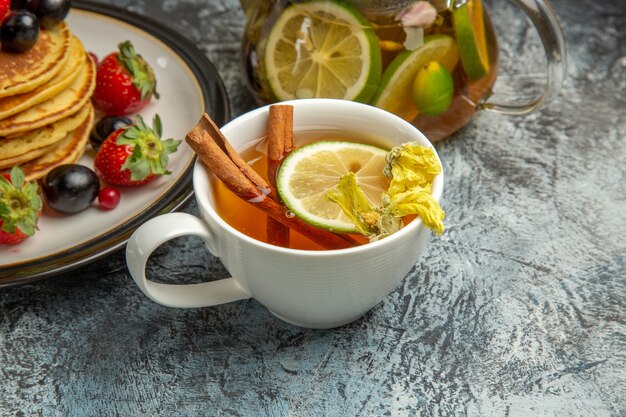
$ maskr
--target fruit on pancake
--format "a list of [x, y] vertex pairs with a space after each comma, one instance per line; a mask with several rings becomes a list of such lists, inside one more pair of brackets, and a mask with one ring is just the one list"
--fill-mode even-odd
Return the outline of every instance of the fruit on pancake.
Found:
[[94, 171], [85, 166], [77, 164], [65, 164], [56, 167], [45, 176], [42, 186], [45, 198], [48, 206], [57, 211], [63, 213], [77, 213], [88, 208], [98, 195], [100, 188], [99, 178]]
[[17, 10], [9, 13], [3, 21], [0, 30], [0, 40], [3, 49], [18, 52], [25, 52], [34, 46], [38, 39], [40, 30], [38, 19], [35, 15], [25, 10]]
[[135, 113], [149, 103], [152, 96], [158, 99], [158, 94], [156, 90], [156, 80], [152, 68], [135, 50], [130, 41], [126, 41], [118, 45], [119, 51], [106, 56], [99, 64], [96, 77], [96, 86], [93, 98], [94, 105], [108, 115], [126, 115]]
[[112, 133], [102, 144], [94, 159], [94, 166], [100, 178], [105, 182], [111, 185], [126, 186], [137, 186], [153, 180], [160, 175], [171, 174], [167, 169], [170, 154], [175, 153], [181, 141], [172, 139], [161, 140], [162, 128], [160, 117], [155, 115], [152, 128], [147, 125], [140, 116], [136, 117], [135, 124], [127, 128], [119, 129]]
[[41, 31], [38, 41], [32, 48], [25, 52], [19, 53], [1, 50], [0, 55], [0, 98], [7, 97], [29, 92], [47, 83], [60, 73], [66, 66], [72, 54], [72, 36], [66, 24], [62, 23], [50, 30]]
[[90, 142], [94, 150], [98, 150], [106, 138], [112, 133], [117, 130], [132, 124], [132, 120], [126, 117], [116, 116], [105, 116], [94, 125], [90, 134]]
[[10, 172], [10, 175], [4, 175], [0, 176], [0, 244], [16, 244], [33, 235], [37, 227], [37, 222], [42, 210], [42, 201], [38, 192], [38, 184], [34, 181], [26, 182], [23, 171], [15, 165]]
[[46, 29], [52, 27], [65, 19], [70, 9], [71, 1], [69, 0], [26, 0], [25, 9], [36, 15], [39, 20], [42, 27]]
[[[81, 41], [71, 35], [69, 56], [67, 62], [55, 76], [47, 82], [39, 86], [28, 91], [6, 97], [0, 97], [0, 120], [4, 119], [43, 103], [68, 89], [71, 84], [78, 76], [87, 59], [85, 55]], [[15, 57], [22, 57], [23, 54], [9, 53]], [[94, 70], [94, 87], [95, 85], [95, 68]]]
[[100, 190], [98, 196], [98, 200], [100, 207], [104, 210], [110, 210], [116, 207], [119, 203], [121, 196], [119, 189], [112, 187], [105, 187]]

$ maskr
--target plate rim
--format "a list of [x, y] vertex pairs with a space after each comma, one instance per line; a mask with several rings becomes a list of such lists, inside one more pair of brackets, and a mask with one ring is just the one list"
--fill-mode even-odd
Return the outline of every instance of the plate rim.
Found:
[[[122, 223], [93, 238], [82, 244], [71, 247], [67, 250], [5, 266], [0, 266], [0, 288], [29, 283], [54, 276], [91, 263], [117, 251], [124, 246], [136, 228], [149, 219], [158, 215], [178, 210], [185, 206], [193, 196], [192, 180], [195, 157], [193, 157], [184, 171], [161, 199], [153, 201], [141, 215], [125, 219]], [[230, 119], [230, 102], [222, 79], [214, 65], [199, 48], [186, 37], [151, 18], [114, 5], [95, 2], [90, 0], [74, 0], [71, 9], [77, 9], [105, 16], [129, 24], [162, 42], [174, 51], [187, 66], [198, 84], [202, 93], [204, 111], [210, 112], [212, 118], [220, 127]]]

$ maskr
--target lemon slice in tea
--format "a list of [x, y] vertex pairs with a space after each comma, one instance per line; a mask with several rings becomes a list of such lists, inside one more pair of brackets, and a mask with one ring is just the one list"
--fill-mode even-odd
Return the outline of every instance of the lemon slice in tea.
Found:
[[341, 177], [351, 172], [355, 173], [357, 181], [371, 206], [380, 208], [382, 194], [387, 191], [389, 180], [383, 174], [386, 161], [387, 150], [370, 145], [349, 142], [319, 141], [304, 146], [294, 151], [282, 162], [277, 175], [277, 183], [278, 193], [287, 207], [296, 215], [309, 224], [336, 232], [351, 233], [357, 232], [355, 226], [343, 212], [340, 206], [326, 198], [327, 192], [337, 186]]
[[391, 112], [409, 121], [413, 120], [419, 113], [413, 98], [413, 84], [417, 74], [425, 65], [432, 61], [438, 61], [451, 72], [459, 61], [459, 51], [455, 41], [451, 36], [437, 34], [425, 37], [424, 45], [413, 51], [405, 51], [399, 54], [389, 65], [382, 76], [381, 87], [372, 104], [378, 107]]
[[368, 21], [362, 17], [358, 11], [347, 5], [327, 0], [319, 0], [294, 4], [285, 9], [273, 26], [268, 36], [264, 54], [265, 75], [273, 93], [280, 100], [318, 97], [335, 98], [366, 102], [373, 96], [379, 83], [381, 74], [381, 54], [376, 36]]
[[453, 23], [460, 51], [460, 55], [464, 71], [471, 80], [476, 80], [486, 75], [490, 67], [487, 46], [483, 9], [481, 0], [471, 0], [453, 11]]

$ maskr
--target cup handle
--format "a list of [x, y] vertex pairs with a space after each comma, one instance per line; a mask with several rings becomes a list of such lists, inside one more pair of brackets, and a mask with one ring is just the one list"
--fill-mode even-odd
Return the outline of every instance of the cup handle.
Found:
[[135, 282], [144, 294], [157, 303], [170, 307], [189, 308], [212, 306], [248, 298], [252, 296], [232, 277], [215, 281], [196, 284], [183, 285], [158, 283], [148, 280], [145, 273], [147, 261], [154, 250], [162, 244], [177, 237], [193, 235], [202, 238], [210, 248], [215, 248], [215, 239], [204, 222], [194, 216], [184, 213], [169, 213], [151, 219], [138, 228], [129, 239], [126, 249], [126, 259], [129, 271]]
[[556, 96], [562, 87], [567, 72], [565, 43], [563, 33], [553, 10], [546, 0], [511, 0], [529, 16], [541, 38], [547, 58], [547, 83], [542, 94], [527, 103], [517, 104], [489, 100], [488, 96], [485, 101], [478, 104], [478, 108], [508, 115], [525, 115], [536, 110]]

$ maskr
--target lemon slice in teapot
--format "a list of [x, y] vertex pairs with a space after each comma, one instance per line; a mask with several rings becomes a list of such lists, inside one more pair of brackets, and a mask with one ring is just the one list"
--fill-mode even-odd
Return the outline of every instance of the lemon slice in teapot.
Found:
[[265, 75], [273, 93], [278, 100], [319, 97], [334, 98], [366, 102], [373, 96], [379, 83], [381, 74], [381, 54], [376, 36], [368, 21], [354, 8], [338, 2], [326, 0], [316, 0], [308, 2], [293, 4], [284, 10], [274, 24], [268, 36], [264, 51], [264, 62]]
[[437, 34], [425, 37], [423, 45], [414, 51], [405, 51], [399, 54], [389, 65], [383, 75], [379, 92], [373, 100], [372, 104], [378, 107], [391, 112], [409, 121], [413, 120], [419, 113], [413, 97], [413, 84], [419, 71], [432, 61], [438, 61], [451, 72], [459, 61], [459, 51], [455, 41], [451, 36]]
[[476, 80], [486, 75], [490, 68], [487, 46], [483, 9], [481, 0], [471, 0], [453, 11], [453, 23], [459, 47], [461, 60], [465, 72], [471, 80]]

